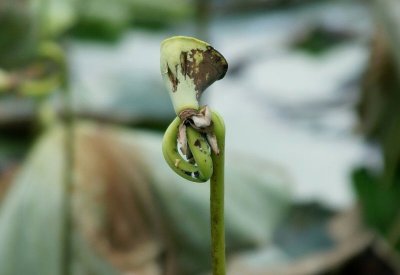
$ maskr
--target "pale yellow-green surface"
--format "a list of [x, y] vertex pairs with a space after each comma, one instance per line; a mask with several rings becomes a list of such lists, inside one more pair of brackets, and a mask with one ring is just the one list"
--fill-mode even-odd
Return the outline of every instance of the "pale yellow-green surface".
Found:
[[[171, 97], [175, 112], [178, 114], [185, 109], [199, 109], [199, 103], [197, 98], [195, 84], [193, 79], [183, 74], [181, 67], [181, 52], [189, 52], [192, 50], [198, 50], [205, 51], [209, 45], [208, 43], [191, 37], [179, 36], [174, 36], [163, 41], [161, 47], [160, 68], [163, 80], [168, 90]], [[172, 83], [168, 75], [168, 66], [178, 81], [178, 83], [175, 91]], [[192, 57], [188, 56], [188, 60], [199, 64], [202, 60], [202, 56], [199, 52]]]

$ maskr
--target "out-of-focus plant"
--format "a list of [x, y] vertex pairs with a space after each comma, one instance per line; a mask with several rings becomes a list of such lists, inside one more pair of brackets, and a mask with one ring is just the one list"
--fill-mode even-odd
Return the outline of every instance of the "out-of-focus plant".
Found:
[[35, 51], [37, 40], [33, 14], [30, 10], [26, 1], [21, 1], [5, 0], [0, 2], [0, 27], [1, 25], [0, 34], [0, 68], [8, 69], [17, 66], [33, 56]]
[[390, 245], [400, 252], [400, 141], [400, 53], [399, 49], [400, 35], [400, 19], [392, 14], [400, 8], [400, 3], [396, 1], [372, 1], [378, 16], [379, 29], [376, 33], [371, 47], [372, 51], [365, 78], [358, 110], [361, 122], [360, 124], [364, 134], [370, 142], [380, 149], [383, 164], [382, 169], [370, 169], [366, 167], [356, 170], [353, 176], [354, 184], [366, 222], [386, 239]]
[[48, 95], [48, 93], [60, 86], [63, 80], [63, 76], [65, 73], [65, 62], [64, 53], [60, 46], [54, 42], [48, 41], [40, 43], [35, 60], [34, 60], [25, 66], [12, 71], [0, 70], [0, 92], [6, 93], [9, 92], [14, 92], [21, 96], [42, 97]]
[[73, 6], [76, 16], [76, 22], [71, 29], [71, 33], [79, 37], [84, 38], [107, 40], [114, 40], [120, 37], [121, 34], [131, 26], [139, 25], [147, 27], [160, 27], [170, 23], [177, 22], [190, 18], [193, 12], [188, 2], [184, 0], [116, 0], [112, 1], [102, 0], [88, 0], [84, 1], [76, 1]]
[[42, 125], [47, 125], [54, 120], [54, 112], [47, 99], [50, 94], [66, 84], [66, 76], [65, 53], [57, 40], [73, 22], [70, 9], [66, 8], [70, 1], [48, 0], [29, 0], [19, 1], [5, 0], [0, 3], [0, 24], [5, 27], [0, 29], [0, 96], [15, 96], [23, 98], [32, 98], [37, 102], [39, 121]]
[[225, 274], [225, 246], [224, 211], [224, 167], [225, 127], [222, 118], [216, 113], [211, 111], [208, 106], [200, 107], [199, 99], [204, 90], [214, 82], [224, 77], [228, 67], [226, 60], [222, 55], [205, 42], [190, 37], [176, 36], [163, 41], [161, 47], [161, 72], [171, 98], [177, 117], [170, 125], [166, 131], [163, 141], [163, 153], [166, 161], [173, 171], [182, 177], [194, 182], [204, 182], [210, 179], [210, 194], [212, 259], [213, 275], [219, 275]]

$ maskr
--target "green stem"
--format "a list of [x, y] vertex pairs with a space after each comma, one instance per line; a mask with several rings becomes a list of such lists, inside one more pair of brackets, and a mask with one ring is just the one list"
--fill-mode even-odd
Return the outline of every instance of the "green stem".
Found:
[[217, 114], [213, 112], [213, 116], [212, 118], [214, 125], [214, 131], [218, 142], [218, 146], [220, 151], [219, 156], [213, 153], [212, 156], [214, 171], [210, 181], [210, 200], [211, 232], [212, 254], [212, 263], [213, 275], [225, 275], [225, 237], [224, 214], [224, 166], [225, 144], [225, 127], [222, 118]]
[[[222, 117], [216, 113], [212, 111], [213, 132], [216, 136], [219, 152], [218, 156], [211, 150], [212, 167], [207, 165], [207, 159], [204, 154], [198, 134], [190, 128], [187, 130], [188, 144], [193, 156], [196, 161], [196, 165], [183, 159], [178, 152], [177, 143], [177, 137], [180, 119], [176, 118], [167, 129], [163, 139], [163, 154], [166, 161], [173, 171], [184, 178], [196, 182], [203, 182], [209, 179], [201, 177], [212, 174], [210, 180], [210, 205], [211, 229], [212, 263], [213, 275], [225, 275], [225, 239], [224, 216], [224, 166], [225, 144], [225, 127]], [[193, 178], [193, 172], [197, 172], [198, 176]]]
[[65, 165], [63, 189], [64, 198], [63, 199], [63, 227], [62, 240], [63, 244], [61, 268], [61, 275], [68, 275], [72, 274], [71, 266], [72, 268], [72, 233], [73, 229], [72, 222], [72, 193], [73, 177], [74, 155], [74, 117], [72, 109], [72, 94], [69, 82], [69, 76], [68, 67], [65, 61], [63, 65], [63, 77], [64, 77], [62, 85], [64, 103], [65, 121], [65, 139], [64, 143], [65, 149]]

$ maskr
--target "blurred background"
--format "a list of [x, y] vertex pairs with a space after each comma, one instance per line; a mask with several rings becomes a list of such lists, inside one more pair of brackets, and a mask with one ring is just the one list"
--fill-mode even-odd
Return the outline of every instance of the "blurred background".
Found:
[[225, 56], [229, 64], [227, 75], [207, 90], [201, 100], [224, 117], [227, 129], [226, 190], [226, 226], [228, 274], [270, 275], [331, 274], [400, 274], [400, 2], [395, 0], [194, 0], [0, 0], [0, 275], [125, 274], [151, 275], [210, 274], [209, 205], [208, 184], [191, 184], [175, 175], [163, 160], [161, 149], [162, 134], [175, 115], [159, 71], [159, 49], [161, 40], [174, 35], [193, 36], [207, 41]]

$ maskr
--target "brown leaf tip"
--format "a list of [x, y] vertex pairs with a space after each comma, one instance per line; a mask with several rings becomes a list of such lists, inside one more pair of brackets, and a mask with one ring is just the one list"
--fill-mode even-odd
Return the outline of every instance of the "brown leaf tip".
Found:
[[186, 77], [193, 79], [196, 88], [197, 94], [197, 98], [199, 98], [202, 92], [207, 88], [213, 83], [218, 80], [222, 79], [225, 75], [228, 69], [228, 64], [224, 57], [217, 51], [211, 46], [207, 46], [205, 51], [200, 49], [193, 49], [188, 52], [184, 51], [180, 53], [180, 61], [182, 73], [186, 79]]

